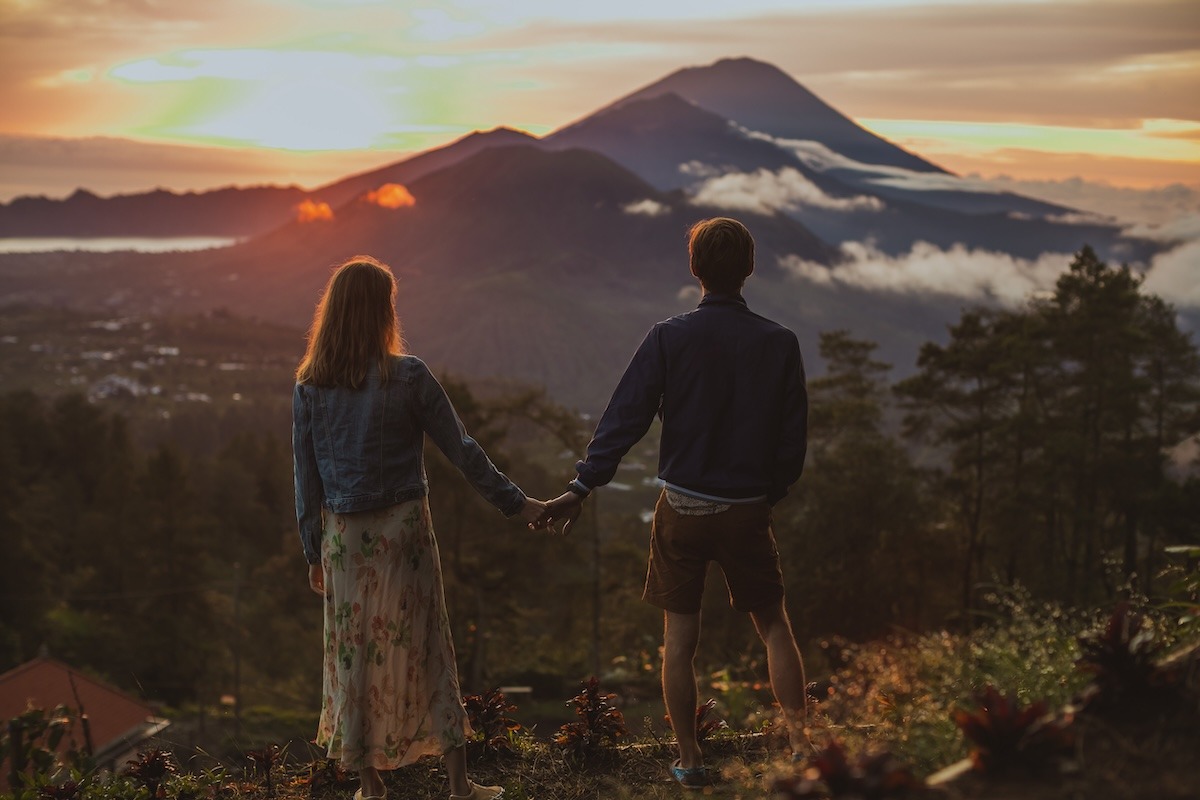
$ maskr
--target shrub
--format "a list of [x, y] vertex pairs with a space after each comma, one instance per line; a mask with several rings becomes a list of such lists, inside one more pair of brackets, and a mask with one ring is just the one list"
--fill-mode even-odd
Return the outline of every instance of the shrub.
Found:
[[554, 736], [554, 743], [563, 753], [578, 759], [588, 758], [602, 744], [614, 745], [619, 738], [629, 735], [621, 711], [610, 704], [615, 694], [601, 693], [598, 678], [592, 677], [581, 683], [582, 691], [567, 704], [574, 707], [578, 720], [561, 726]]

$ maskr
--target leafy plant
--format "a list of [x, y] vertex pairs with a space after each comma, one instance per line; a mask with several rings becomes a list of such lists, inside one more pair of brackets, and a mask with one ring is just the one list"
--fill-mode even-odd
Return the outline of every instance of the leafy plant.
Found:
[[[698, 706], [695, 713], [697, 743], [702, 743], [712, 734], [719, 730], [728, 728], [727, 722], [717, 717], [708, 718], [715, 708], [717, 704], [715, 699], [711, 699]], [[670, 716], [666, 714], [665, 719], [667, 723], [671, 724]]]
[[497, 687], [480, 694], [465, 695], [463, 700], [470, 724], [482, 740], [485, 750], [511, 752], [514, 735], [521, 731], [523, 725], [506, 715], [518, 710]]
[[274, 797], [276, 793], [273, 781], [273, 769], [281, 760], [279, 747], [272, 744], [260, 749], [246, 751], [244, 755], [250, 761], [254, 763], [263, 774], [265, 783], [266, 792], [269, 797]]
[[579, 719], [561, 726], [554, 736], [554, 744], [567, 755], [581, 759], [593, 753], [602, 744], [613, 745], [620, 738], [628, 735], [622, 712], [610, 703], [615, 694], [601, 692], [598, 679], [594, 676], [581, 683], [582, 691], [569, 701]]
[[39, 796], [48, 800], [75, 800], [80, 794], [82, 788], [79, 783], [72, 781], [67, 781], [59, 785], [49, 784], [39, 789]]
[[8, 762], [8, 770], [13, 787], [47, 782], [57, 769], [64, 766], [78, 768], [85, 765], [87, 757], [72, 746], [60, 755], [57, 751], [73, 722], [74, 714], [71, 709], [61, 705], [49, 711], [38, 708], [30, 708], [10, 721], [0, 734], [0, 763]]
[[159, 798], [165, 795], [162, 790], [164, 782], [179, 771], [170, 752], [162, 749], [153, 749], [140, 753], [137, 759], [128, 761], [125, 773], [136, 781], [148, 791], [150, 798]]
[[1023, 708], [1015, 697], [1003, 695], [995, 687], [989, 686], [977, 697], [978, 707], [975, 711], [956, 709], [953, 715], [955, 723], [974, 746], [970, 755], [976, 770], [996, 775], [1018, 765], [1033, 770], [1043, 767], [1056, 758], [1068, 754], [1073, 744], [1073, 735], [1070, 729], [1071, 718], [1057, 718], [1049, 714], [1046, 701], [1037, 701]]
[[1190, 545], [1164, 547], [1164, 552], [1171, 556], [1182, 557], [1184, 563], [1180, 565], [1172, 564], [1159, 576], [1169, 581], [1165, 589], [1167, 600], [1159, 608], [1178, 615], [1176, 620], [1181, 636], [1186, 637], [1200, 635], [1200, 546]]
[[880, 800], [902, 797], [925, 788], [923, 782], [912, 774], [912, 770], [887, 751], [865, 755], [851, 761], [843, 744], [835, 740], [813, 759], [812, 766], [802, 774], [775, 779], [772, 788], [778, 800], [806, 800], [818, 798], [841, 798], [861, 800]]
[[319, 790], [347, 785], [357, 779], [357, 775], [344, 768], [337, 759], [319, 758], [313, 760], [309, 765], [308, 775], [301, 779], [300, 783], [309, 787], [310, 792], [315, 794]]
[[1102, 632], [1079, 637], [1082, 654], [1077, 663], [1081, 670], [1093, 675], [1096, 687], [1095, 700], [1101, 705], [1114, 705], [1125, 699], [1154, 693], [1163, 684], [1155, 663], [1163, 649], [1142, 614], [1131, 610], [1127, 603], [1121, 603], [1113, 612]]

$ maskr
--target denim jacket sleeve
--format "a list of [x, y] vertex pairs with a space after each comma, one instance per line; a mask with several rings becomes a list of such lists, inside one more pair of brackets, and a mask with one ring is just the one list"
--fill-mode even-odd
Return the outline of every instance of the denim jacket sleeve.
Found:
[[645, 434], [661, 407], [664, 388], [664, 370], [659, 339], [661, 327], [656, 325], [647, 335], [637, 350], [616, 388], [588, 446], [586, 458], [576, 464], [578, 480], [590, 489], [608, 484], [612, 480], [623, 457]]
[[300, 384], [296, 384], [293, 395], [293, 421], [292, 428], [293, 462], [296, 512], [300, 537], [305, 557], [309, 564], [319, 563], [322, 531], [322, 507], [324, 495], [323, 486], [318, 470], [312, 431], [312, 415], [310, 405]]
[[419, 368], [414, 385], [422, 426], [437, 447], [483, 497], [506, 516], [512, 516], [520, 512], [526, 497], [523, 491], [495, 467], [478, 443], [469, 436], [443, 388], [423, 363], [419, 361]]

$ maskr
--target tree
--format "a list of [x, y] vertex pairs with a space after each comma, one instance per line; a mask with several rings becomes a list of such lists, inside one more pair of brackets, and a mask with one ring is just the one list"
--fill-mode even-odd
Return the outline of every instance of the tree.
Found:
[[826, 364], [826, 375], [810, 381], [810, 444], [805, 475], [798, 484], [796, 500], [788, 505], [796, 509], [780, 528], [780, 546], [787, 572], [796, 576], [791, 601], [802, 630], [866, 637], [882, 633], [891, 622], [918, 626], [933, 611], [926, 602], [926, 580], [939, 558], [931, 543], [926, 510], [920, 496], [920, 478], [905, 452], [882, 430], [888, 396], [886, 378], [891, 365], [872, 359], [876, 344], [854, 339], [846, 330], [821, 333], [820, 353]]

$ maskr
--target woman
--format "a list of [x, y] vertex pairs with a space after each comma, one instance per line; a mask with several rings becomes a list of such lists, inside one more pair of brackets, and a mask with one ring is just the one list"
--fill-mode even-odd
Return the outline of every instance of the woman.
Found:
[[395, 304], [396, 282], [389, 268], [372, 258], [360, 256], [343, 263], [332, 276], [316, 308], [305, 356], [297, 369], [293, 403], [293, 444], [297, 518], [312, 589], [325, 597], [323, 702], [317, 741], [345, 766], [361, 773], [356, 800], [385, 797], [381, 773], [430, 754], [445, 754], [452, 798], [499, 798], [503, 789], [475, 784], [467, 778], [464, 742], [471, 731], [461, 699], [452, 639], [445, 606], [438, 550], [431, 525], [422, 452], [426, 434], [489, 502], [509, 517], [518, 514], [530, 523], [538, 519], [545, 504], [530, 499], [494, 466], [477, 443], [468, 436], [442, 387], [419, 358], [403, 355]]

